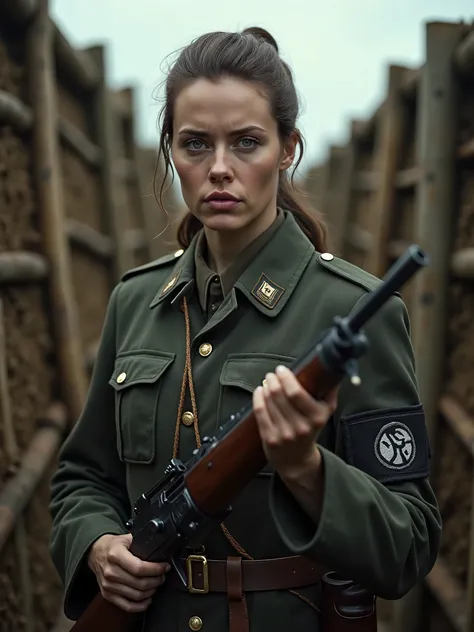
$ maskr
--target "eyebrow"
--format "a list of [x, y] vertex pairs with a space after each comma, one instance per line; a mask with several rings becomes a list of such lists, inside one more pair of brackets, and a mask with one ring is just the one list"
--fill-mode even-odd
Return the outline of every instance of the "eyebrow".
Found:
[[[202, 129], [184, 128], [177, 133], [180, 135], [191, 135], [202, 136], [206, 137], [210, 136], [210, 133]], [[238, 135], [248, 133], [252, 131], [258, 131], [265, 132], [264, 129], [256, 125], [251, 125], [246, 127], [234, 130], [229, 135]]]

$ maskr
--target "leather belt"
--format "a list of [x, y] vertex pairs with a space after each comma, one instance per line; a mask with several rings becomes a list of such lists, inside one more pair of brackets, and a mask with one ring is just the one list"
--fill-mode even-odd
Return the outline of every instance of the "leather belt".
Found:
[[192, 555], [181, 559], [186, 570], [188, 587], [184, 588], [175, 572], [169, 579], [174, 585], [179, 582], [183, 590], [193, 594], [206, 594], [210, 592], [218, 592], [227, 593], [229, 605], [229, 632], [249, 632], [249, 626], [245, 592], [281, 590], [289, 590], [317, 584], [325, 571], [313, 561], [302, 556], [253, 560], [242, 559], [241, 557], [229, 557], [225, 560], [209, 560], [203, 555]]

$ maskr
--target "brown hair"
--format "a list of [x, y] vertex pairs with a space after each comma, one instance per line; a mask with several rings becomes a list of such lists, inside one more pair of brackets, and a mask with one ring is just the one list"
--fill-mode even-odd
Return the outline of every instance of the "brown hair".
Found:
[[[306, 205], [297, 193], [294, 183], [294, 174], [304, 155], [304, 140], [296, 125], [299, 109], [298, 99], [290, 67], [280, 58], [277, 43], [267, 31], [258, 27], [246, 28], [242, 33], [213, 32], [202, 35], [182, 50], [169, 72], [165, 86], [165, 102], [160, 112], [161, 126], [158, 161], [162, 154], [165, 164], [165, 172], [160, 191], [159, 204], [164, 209], [162, 201], [163, 191], [167, 177], [173, 170], [170, 157], [172, 141], [174, 103], [181, 89], [190, 82], [199, 78], [214, 80], [224, 76], [238, 78], [263, 86], [267, 93], [274, 117], [277, 122], [280, 138], [286, 139], [296, 132], [299, 155], [290, 179], [285, 171], [280, 174], [277, 199], [277, 205], [290, 211], [303, 231], [319, 252], [327, 249], [327, 235], [326, 228], [319, 214]], [[188, 213], [180, 223], [177, 237], [181, 248], [186, 248], [203, 225], [192, 213]]]

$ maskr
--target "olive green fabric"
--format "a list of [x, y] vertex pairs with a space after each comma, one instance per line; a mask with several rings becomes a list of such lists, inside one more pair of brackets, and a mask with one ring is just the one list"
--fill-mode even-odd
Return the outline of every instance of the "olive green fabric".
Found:
[[210, 268], [207, 261], [207, 245], [204, 232], [199, 233], [195, 250], [195, 275], [199, 301], [203, 310], [210, 316], [218, 308], [222, 301], [230, 292], [241, 274], [261, 249], [271, 238], [284, 220], [284, 215], [282, 210], [278, 208], [276, 220], [260, 235], [254, 240], [219, 274]]
[[[86, 553], [93, 542], [104, 533], [123, 534], [133, 501], [160, 479], [171, 458], [185, 356], [185, 320], [179, 304], [182, 296], [187, 296], [191, 323], [193, 375], [201, 436], [212, 435], [231, 414], [251, 401], [252, 392], [279, 363], [289, 365], [315, 343], [337, 315], [347, 315], [379, 280], [342, 260], [320, 256], [289, 214], [285, 210], [283, 222], [245, 268], [215, 313], [208, 318], [200, 306], [195, 279], [195, 240], [179, 259], [169, 256], [127, 273], [112, 293], [85, 409], [62, 449], [59, 466], [52, 483], [52, 557], [66, 588], [65, 613], [75, 620], [99, 588], [86, 563]], [[337, 412], [320, 440], [324, 471], [324, 501], [318, 525], [312, 522], [269, 466], [233, 502], [233, 512], [225, 523], [233, 537], [254, 558], [280, 557], [297, 553], [315, 556], [322, 564], [347, 576], [386, 598], [401, 597], [431, 569], [437, 555], [441, 527], [437, 504], [427, 476], [419, 474], [403, 479], [403, 470], [390, 470], [392, 479], [384, 484], [358, 467], [356, 463], [375, 463], [373, 422], [363, 416], [402, 410], [410, 417], [419, 403], [407, 312], [401, 299], [394, 295], [365, 328], [371, 346], [360, 362], [361, 385], [355, 388], [346, 379], [341, 387]], [[167, 583], [160, 588], [144, 622], [144, 630], [185, 631], [191, 616], [201, 616], [206, 632], [221, 632], [228, 628], [228, 605], [223, 594], [191, 595]], [[317, 612], [289, 591], [250, 593], [247, 598], [251, 632], [317, 630], [321, 628]], [[208, 559], [221, 559], [237, 554], [218, 528], [204, 543]], [[187, 460], [195, 447], [194, 428], [181, 425], [179, 458]], [[302, 596], [318, 603], [318, 586], [299, 590]], [[198, 353], [203, 342], [212, 344], [212, 352], [204, 357]], [[423, 469], [423, 440], [416, 455]], [[184, 410], [192, 410], [188, 393]]]

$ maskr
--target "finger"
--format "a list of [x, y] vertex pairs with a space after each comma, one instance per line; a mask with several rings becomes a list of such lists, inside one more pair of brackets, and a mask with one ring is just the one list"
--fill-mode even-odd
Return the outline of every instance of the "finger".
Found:
[[293, 408], [287, 397], [277, 376], [273, 373], [268, 373], [265, 378], [267, 383], [264, 388], [265, 400], [269, 415], [277, 429], [280, 437], [283, 441], [291, 441], [295, 435], [295, 427], [301, 420], [297, 419], [299, 412]]
[[304, 416], [317, 422], [325, 423], [327, 419], [332, 413], [330, 406], [324, 401], [317, 400], [308, 393], [301, 385], [294, 374], [286, 366], [279, 366], [276, 370], [276, 374], [280, 380], [286, 396], [296, 410], [297, 410]]
[[161, 563], [149, 562], [141, 560], [128, 551], [126, 547], [121, 544], [110, 549], [108, 556], [108, 562], [119, 566], [126, 571], [136, 577], [152, 577], [161, 575], [169, 569], [169, 565], [165, 563]]
[[268, 413], [267, 405], [264, 394], [264, 390], [262, 386], [258, 386], [253, 393], [253, 409], [259, 428], [260, 436], [262, 440], [269, 445], [275, 445], [277, 438], [276, 430], [272, 421]]
[[150, 598], [156, 593], [157, 586], [150, 590], [144, 591], [137, 590], [127, 585], [116, 582], [112, 582], [104, 580], [102, 586], [106, 592], [124, 597], [128, 600], [138, 602]]
[[147, 599], [143, 601], [139, 602], [130, 601], [125, 598], [115, 594], [111, 593], [103, 592], [102, 594], [104, 598], [113, 603], [121, 609], [129, 613], [135, 613], [144, 612], [150, 606], [152, 599]]
[[163, 580], [163, 574], [158, 576], [148, 577], [137, 577], [117, 565], [107, 565], [103, 571], [104, 580], [110, 582], [123, 584], [140, 591], [145, 591], [153, 589], [162, 584]]

